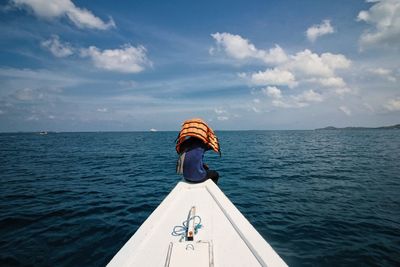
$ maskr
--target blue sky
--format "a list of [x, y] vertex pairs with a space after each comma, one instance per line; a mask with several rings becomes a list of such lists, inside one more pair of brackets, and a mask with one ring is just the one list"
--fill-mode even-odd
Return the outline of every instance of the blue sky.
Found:
[[400, 123], [400, 0], [271, 1], [120, 1], [12, 0], [0, 2], [0, 31], [0, 131], [95, 131], [178, 130], [182, 121], [192, 117], [201, 117], [217, 130], [281, 129], [310, 129], [327, 126], [376, 126]]

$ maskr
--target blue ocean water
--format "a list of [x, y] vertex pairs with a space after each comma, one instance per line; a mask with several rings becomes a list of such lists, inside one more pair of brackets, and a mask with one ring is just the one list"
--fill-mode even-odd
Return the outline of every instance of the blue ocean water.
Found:
[[[220, 173], [219, 187], [290, 266], [400, 266], [400, 130], [329, 130], [323, 131], [263, 131], [217, 132], [222, 148], [222, 158], [209, 151], [206, 156], [206, 162]], [[41, 135], [32, 133], [0, 134], [0, 266], [104, 266], [132, 235], [181, 178], [175, 174], [176, 155], [174, 148], [175, 132], [114, 132], [110, 133], [52, 133]]]

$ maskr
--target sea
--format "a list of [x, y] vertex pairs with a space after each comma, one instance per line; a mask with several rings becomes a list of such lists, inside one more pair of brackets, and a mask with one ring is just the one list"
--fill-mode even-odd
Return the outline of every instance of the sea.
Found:
[[[205, 162], [220, 173], [219, 187], [283, 259], [291, 266], [400, 266], [400, 130], [363, 130], [277, 131], [217, 131], [222, 151], [222, 156], [210, 151], [205, 154]], [[43, 135], [36, 133], [1, 133], [0, 139], [0, 266], [105, 266], [181, 179], [175, 172], [176, 159], [175, 144], [176, 132], [86, 132], [82, 133], [50, 133]]]

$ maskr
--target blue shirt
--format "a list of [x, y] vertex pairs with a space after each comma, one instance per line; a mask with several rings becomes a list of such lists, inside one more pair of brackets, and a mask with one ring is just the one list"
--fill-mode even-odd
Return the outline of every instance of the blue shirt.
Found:
[[194, 146], [187, 150], [185, 156], [183, 166], [183, 174], [184, 178], [190, 181], [196, 182], [201, 181], [205, 179], [207, 173], [203, 166], [203, 158], [205, 151], [205, 150], [204, 146]]

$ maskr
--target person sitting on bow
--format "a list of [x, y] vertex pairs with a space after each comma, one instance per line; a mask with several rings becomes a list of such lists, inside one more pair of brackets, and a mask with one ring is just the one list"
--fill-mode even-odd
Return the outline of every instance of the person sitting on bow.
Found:
[[193, 119], [185, 121], [182, 125], [182, 129], [179, 134], [177, 140], [176, 150], [179, 156], [177, 164], [177, 174], [183, 174], [184, 179], [188, 181], [197, 183], [202, 182], [208, 179], [212, 179], [216, 183], [218, 182], [219, 176], [218, 172], [214, 170], [210, 170], [207, 165], [203, 163], [204, 153], [207, 151], [212, 149], [221, 155], [218, 140], [212, 129], [201, 119]]

